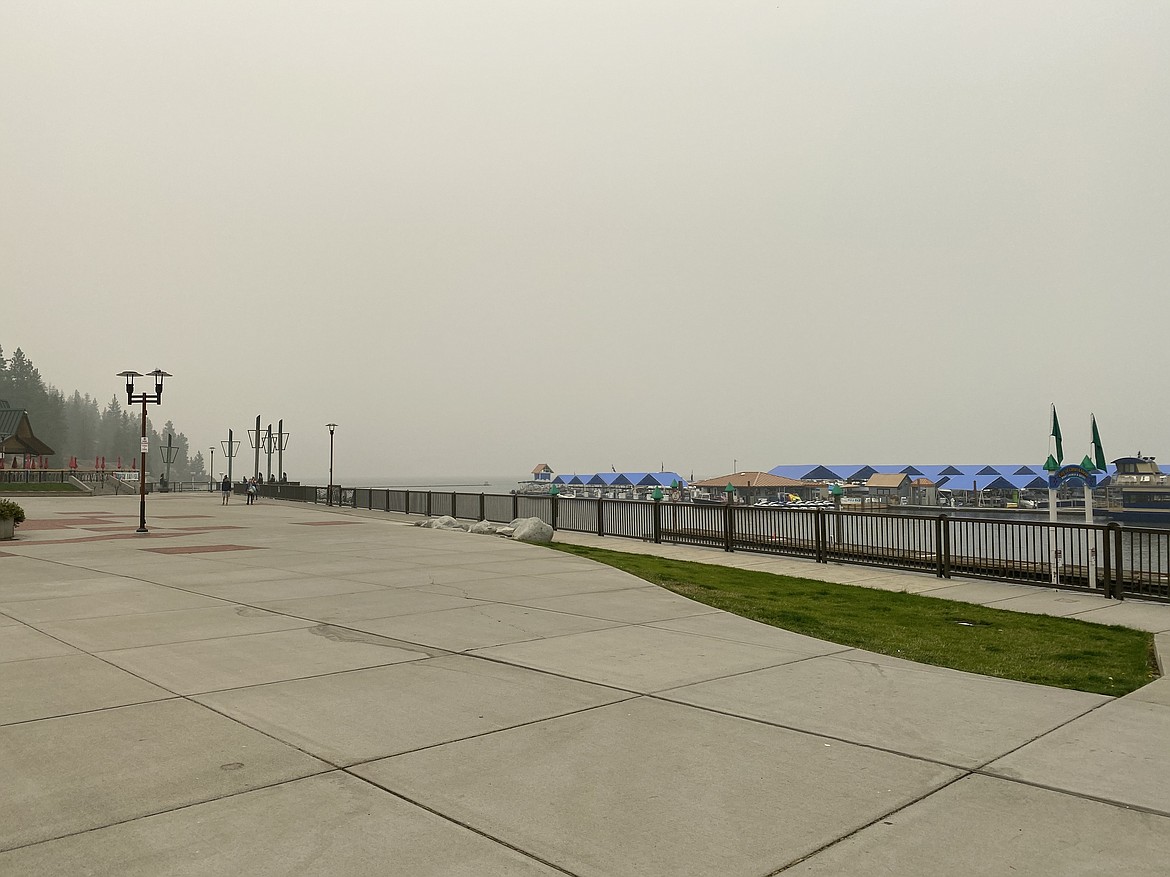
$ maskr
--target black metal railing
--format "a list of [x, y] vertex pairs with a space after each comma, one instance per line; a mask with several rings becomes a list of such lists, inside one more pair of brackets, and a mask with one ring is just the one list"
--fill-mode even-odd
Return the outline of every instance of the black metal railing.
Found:
[[[504, 523], [523, 517], [537, 517], [559, 530], [680, 544], [808, 558], [821, 563], [837, 562], [934, 573], [938, 577], [964, 576], [1094, 592], [1117, 598], [1133, 596], [1170, 602], [1170, 531], [1099, 524], [901, 514], [823, 509], [795, 509], [717, 504], [699, 504], [515, 494], [507, 495], [333, 486], [333, 505], [382, 511]], [[328, 488], [262, 484], [261, 496], [323, 504], [329, 502]]]
[[59, 470], [5, 469], [0, 472], [0, 483], [62, 483], [69, 481], [70, 473], [65, 470]]

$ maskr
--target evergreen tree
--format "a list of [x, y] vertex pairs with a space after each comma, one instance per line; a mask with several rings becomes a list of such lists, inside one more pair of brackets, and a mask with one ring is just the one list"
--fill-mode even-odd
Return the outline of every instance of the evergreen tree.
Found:
[[[116, 393], [103, 411], [97, 399], [76, 390], [68, 397], [45, 382], [37, 368], [19, 347], [7, 358], [0, 346], [0, 398], [14, 407], [26, 410], [36, 435], [57, 451], [50, 465], [64, 467], [74, 455], [82, 467], [92, 466], [98, 457], [106, 457], [107, 468], [114, 469], [120, 456], [124, 468], [129, 469], [132, 461], [140, 459], [141, 412], [123, 408]], [[183, 433], [176, 432], [173, 424], [168, 420], [161, 436], [147, 419], [147, 432], [151, 448], [147, 463], [148, 471], [165, 472], [165, 463], [159, 450], [166, 445], [166, 435], [171, 435], [177, 452], [171, 467], [172, 480], [192, 480], [198, 471], [202, 479], [204, 466], [201, 453], [195, 460], [189, 459], [189, 441]]]
[[180, 432], [176, 432], [173, 424], [169, 419], [165, 424], [161, 447], [165, 447], [167, 434], [173, 435], [172, 444], [176, 450], [174, 462], [172, 466], [172, 480], [181, 481], [192, 480], [192, 466], [189, 456], [189, 442], [186, 436]]
[[96, 401], [87, 394], [83, 397], [77, 390], [65, 404], [65, 415], [69, 444], [58, 450], [65, 459], [76, 456], [81, 467], [88, 467], [99, 453], [98, 446], [101, 421], [101, 414]]
[[124, 467], [129, 469], [130, 461], [138, 452], [139, 427], [128, 411], [123, 409], [116, 393], [103, 413], [100, 431], [98, 454], [106, 458], [107, 468], [114, 469], [120, 457]]
[[[26, 410], [38, 437], [53, 448], [59, 456], [68, 442], [64, 395], [45, 384], [37, 368], [21, 349], [17, 348], [10, 360], [4, 361], [0, 352], [0, 397], [14, 407]], [[56, 465], [59, 461], [55, 456], [52, 462]]]

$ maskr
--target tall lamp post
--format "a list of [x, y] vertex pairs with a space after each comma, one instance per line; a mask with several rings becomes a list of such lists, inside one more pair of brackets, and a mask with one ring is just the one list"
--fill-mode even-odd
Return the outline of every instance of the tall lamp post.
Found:
[[333, 503], [332, 499], [333, 479], [334, 443], [334, 432], [338, 424], [334, 423], [325, 424], [329, 430], [330, 436], [330, 451], [329, 474], [329, 484], [327, 492], [327, 505], [332, 507]]
[[144, 534], [148, 532], [146, 525], [146, 487], [145, 482], [147, 465], [146, 461], [149, 444], [147, 436], [147, 403], [161, 404], [163, 385], [163, 378], [172, 376], [159, 368], [148, 374], [154, 377], [155, 389], [153, 393], [143, 392], [136, 394], [134, 390], [134, 379], [143, 375], [134, 371], [125, 371], [117, 375], [125, 379], [128, 405], [142, 404], [141, 426], [141, 469], [139, 474], [140, 488], [140, 525], [136, 532]]
[[213, 486], [216, 480], [214, 469], [214, 461], [215, 449], [214, 445], [209, 447], [210, 453], [209, 481]]

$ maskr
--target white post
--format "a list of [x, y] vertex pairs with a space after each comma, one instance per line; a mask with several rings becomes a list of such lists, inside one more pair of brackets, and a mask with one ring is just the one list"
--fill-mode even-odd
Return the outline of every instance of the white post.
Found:
[[[1088, 560], [1089, 582], [1089, 588], [1095, 590], [1097, 586], [1096, 563], [1097, 559], [1096, 532], [1090, 529], [1087, 531], [1089, 539], [1089, 556]], [[1085, 484], [1084, 489], [1085, 523], [1089, 525], [1093, 524], [1093, 493], [1092, 488]]]
[[[1059, 584], [1059, 565], [1061, 553], [1057, 546], [1058, 532], [1056, 527], [1049, 527], [1050, 567], [1050, 583], [1056, 588]], [[1049, 491], [1049, 521], [1053, 524], [1057, 523], [1057, 491], [1050, 486]]]

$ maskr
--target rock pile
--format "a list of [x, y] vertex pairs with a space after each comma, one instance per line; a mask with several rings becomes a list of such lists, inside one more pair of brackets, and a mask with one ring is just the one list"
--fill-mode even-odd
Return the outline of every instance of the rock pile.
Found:
[[486, 521], [480, 521], [475, 523], [461, 522], [450, 516], [442, 516], [414, 522], [414, 526], [431, 529], [460, 530], [476, 534], [498, 535], [515, 539], [523, 542], [539, 544], [551, 542], [553, 537], [553, 531], [550, 525], [539, 518], [518, 518], [505, 525]]

